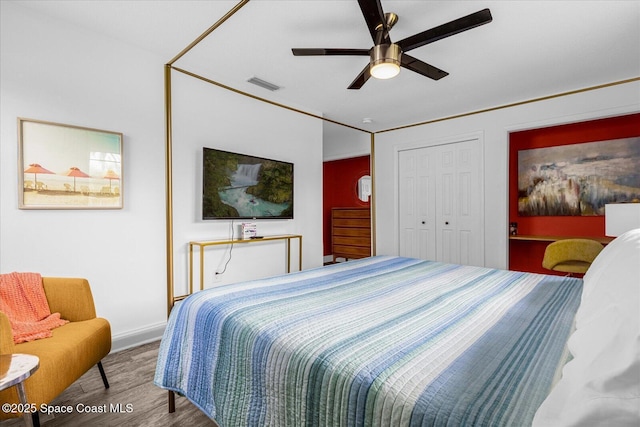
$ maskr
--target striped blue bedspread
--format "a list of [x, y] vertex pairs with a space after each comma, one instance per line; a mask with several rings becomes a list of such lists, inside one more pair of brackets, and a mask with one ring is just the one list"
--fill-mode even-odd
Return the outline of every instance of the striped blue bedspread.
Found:
[[157, 386], [183, 394], [222, 427], [260, 426], [526, 426], [550, 390], [555, 377], [566, 358], [565, 346], [581, 296], [582, 281], [578, 279], [448, 264], [397, 257], [378, 256], [272, 278], [214, 288], [193, 294], [173, 309], [160, 348], [154, 382]]

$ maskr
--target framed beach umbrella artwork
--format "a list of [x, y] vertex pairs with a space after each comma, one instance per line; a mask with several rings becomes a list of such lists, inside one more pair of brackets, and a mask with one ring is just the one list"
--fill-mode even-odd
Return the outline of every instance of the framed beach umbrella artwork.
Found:
[[123, 205], [122, 149], [123, 133], [29, 119], [18, 118], [19, 160], [19, 209], [121, 209]]

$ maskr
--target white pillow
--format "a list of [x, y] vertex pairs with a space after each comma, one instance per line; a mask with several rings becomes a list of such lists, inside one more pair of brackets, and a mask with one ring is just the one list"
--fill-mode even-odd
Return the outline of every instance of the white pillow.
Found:
[[564, 368], [562, 377], [538, 410], [533, 421], [533, 426], [595, 426], [608, 425], [636, 427], [640, 425], [640, 229], [635, 229], [624, 234], [613, 241], [600, 253], [585, 276], [581, 304], [576, 314], [576, 329], [567, 343], [573, 358]]

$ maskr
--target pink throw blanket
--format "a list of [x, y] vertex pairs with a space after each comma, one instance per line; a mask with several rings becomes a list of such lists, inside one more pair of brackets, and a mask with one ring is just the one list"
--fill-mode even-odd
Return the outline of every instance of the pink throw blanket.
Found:
[[6, 314], [11, 324], [14, 342], [19, 343], [52, 336], [51, 330], [68, 322], [60, 318], [60, 313], [51, 314], [42, 283], [41, 275], [37, 273], [20, 273], [14, 272], [7, 274], [0, 274], [0, 310]]

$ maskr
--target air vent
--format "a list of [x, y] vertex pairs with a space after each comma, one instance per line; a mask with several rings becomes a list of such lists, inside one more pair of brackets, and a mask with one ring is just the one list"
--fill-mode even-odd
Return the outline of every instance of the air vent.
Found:
[[254, 76], [247, 80], [248, 82], [256, 85], [268, 90], [272, 91], [276, 91], [282, 88], [282, 87], [266, 81]]

